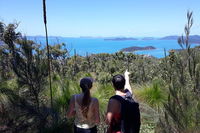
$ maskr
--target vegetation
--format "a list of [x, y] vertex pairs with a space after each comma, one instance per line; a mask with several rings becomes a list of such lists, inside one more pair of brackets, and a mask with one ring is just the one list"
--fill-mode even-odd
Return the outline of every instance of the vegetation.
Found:
[[[66, 45], [62, 43], [49, 46], [49, 54], [46, 54], [48, 49], [32, 41], [21, 35], [17, 30], [18, 24], [5, 24], [0, 21], [0, 132], [8, 133], [13, 132], [29, 133], [36, 132], [60, 133], [65, 132], [72, 132], [73, 124], [73, 120], [66, 119], [65, 115], [71, 95], [81, 92], [79, 85], [80, 78], [87, 76], [92, 76], [95, 80], [91, 95], [99, 99], [100, 105], [101, 122], [98, 129], [100, 133], [105, 133], [107, 126], [104, 122], [107, 104], [110, 96], [114, 95], [114, 90], [111, 84], [112, 75], [123, 73], [127, 68], [131, 73], [130, 78], [133, 89], [135, 99], [139, 101], [142, 117], [141, 133], [151, 132], [166, 133], [195, 133], [200, 132], [200, 47], [191, 48], [190, 41], [190, 32], [193, 22], [192, 13], [188, 12], [187, 17], [188, 21], [185, 28], [185, 35], [178, 40], [179, 43], [183, 50], [178, 52], [171, 50], [169, 55], [161, 59], [128, 53], [119, 52], [112, 54], [105, 53], [88, 55], [84, 57], [79, 55], [69, 56], [69, 52], [66, 48]], [[49, 63], [51, 64], [51, 76], [49, 81]], [[51, 89], [48, 88], [51, 81]], [[48, 57], [50, 62], [48, 63]]]

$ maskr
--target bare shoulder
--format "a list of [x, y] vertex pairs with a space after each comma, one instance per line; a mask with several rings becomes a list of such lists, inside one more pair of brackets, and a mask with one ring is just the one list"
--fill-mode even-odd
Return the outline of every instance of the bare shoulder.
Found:
[[71, 100], [74, 100], [76, 95], [72, 95], [71, 98]]
[[75, 100], [75, 96], [77, 99], [78, 95], [76, 94], [75, 94], [71, 96], [71, 100]]
[[108, 104], [112, 105], [115, 104], [113, 105], [119, 104], [121, 103], [117, 100], [112, 98], [110, 99]]
[[93, 104], [94, 103], [99, 103], [98, 99], [94, 97], [92, 97]]
[[120, 112], [121, 104], [120, 102], [115, 99], [113, 99], [111, 98], [108, 103], [107, 112], [118, 113]]

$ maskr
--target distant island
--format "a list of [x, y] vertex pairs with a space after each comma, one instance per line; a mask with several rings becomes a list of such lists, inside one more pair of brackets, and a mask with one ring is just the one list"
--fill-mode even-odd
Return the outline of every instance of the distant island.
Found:
[[189, 40], [190, 38], [190, 43], [195, 43], [200, 44], [200, 36], [198, 35], [192, 35], [194, 36], [190, 36], [190, 37]]
[[120, 41], [133, 40], [137, 40], [139, 39], [133, 38], [129, 37], [131, 38], [122, 37], [118, 37], [116, 38], [106, 38], [103, 40], [108, 41]]
[[140, 40], [155, 40], [155, 38], [153, 37], [145, 37]]
[[166, 37], [159, 38], [159, 40], [176, 40], [181, 36], [164, 36]]
[[[200, 44], [200, 36], [198, 35], [191, 35], [189, 38], [189, 42], [191, 43], [195, 43]], [[179, 37], [182, 37], [180, 36], [165, 36], [167, 37], [163, 37], [158, 40], [178, 40]], [[184, 36], [184, 38], [185, 38], [185, 37]]]
[[131, 52], [143, 50], [151, 50], [156, 49], [156, 48], [152, 46], [140, 47], [137, 46], [134, 46], [130, 47], [121, 49], [121, 51], [126, 52]]

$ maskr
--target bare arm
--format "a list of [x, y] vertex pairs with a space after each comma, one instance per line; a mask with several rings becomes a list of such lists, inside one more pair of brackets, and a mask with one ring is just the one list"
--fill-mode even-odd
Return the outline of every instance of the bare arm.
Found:
[[130, 74], [126, 69], [125, 74], [124, 72], [126, 82], [125, 83], [125, 89], [128, 89], [129, 90], [131, 94], [133, 94], [132, 91], [129, 81], [129, 74]]
[[108, 105], [107, 109], [106, 122], [108, 124], [110, 124], [113, 118], [113, 116], [115, 113], [119, 113], [120, 111], [120, 105], [118, 101], [114, 99], [110, 99]]
[[68, 109], [67, 113], [67, 117], [70, 118], [74, 116], [75, 114], [75, 97], [74, 94], [70, 100], [69, 108]]
[[100, 121], [99, 108], [99, 103], [97, 99], [95, 99], [95, 108], [94, 113], [95, 111], [94, 115], [95, 113], [95, 123], [97, 123], [97, 125]]

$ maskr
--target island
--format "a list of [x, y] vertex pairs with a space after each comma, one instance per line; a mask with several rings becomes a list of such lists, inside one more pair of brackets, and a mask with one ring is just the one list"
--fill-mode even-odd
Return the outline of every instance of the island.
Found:
[[[200, 44], [200, 36], [198, 35], [190, 35], [189, 38], [189, 42], [193, 44]], [[177, 40], [182, 36], [165, 36], [167, 37], [159, 38], [159, 40]], [[185, 39], [185, 35], [183, 38]]]
[[200, 44], [200, 36], [198, 35], [193, 35], [189, 37], [190, 40], [189, 41], [190, 43], [195, 44]]
[[131, 52], [143, 50], [151, 50], [156, 49], [156, 48], [152, 46], [140, 47], [137, 46], [134, 46], [130, 47], [121, 49], [121, 51], [126, 52]]
[[153, 37], [145, 37], [140, 40], [155, 40], [155, 38]]
[[125, 37], [119, 37], [117, 38], [106, 38], [103, 40], [108, 41], [120, 41], [133, 40], [138, 40], [138, 39], [130, 37], [129, 38]]
[[177, 36], [176, 35], [172, 36], [166, 36], [158, 39], [161, 40], [176, 40], [181, 36]]

